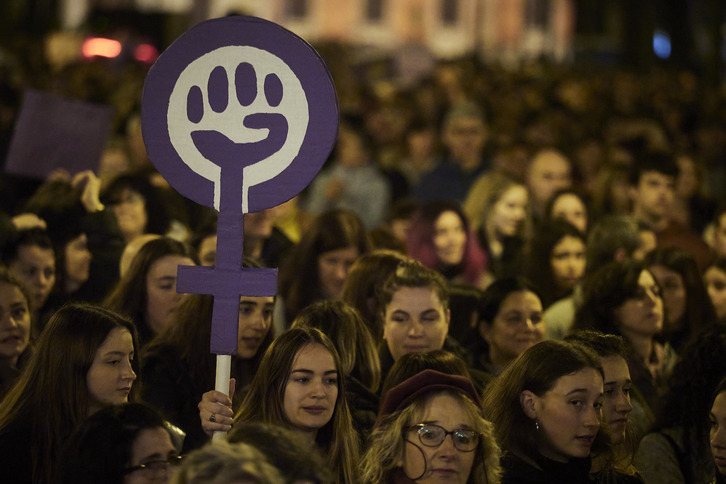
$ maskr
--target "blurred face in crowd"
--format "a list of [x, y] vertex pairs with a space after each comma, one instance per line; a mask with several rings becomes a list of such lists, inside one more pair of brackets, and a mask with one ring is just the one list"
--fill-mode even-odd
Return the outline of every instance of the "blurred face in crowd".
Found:
[[453, 159], [462, 162], [477, 160], [481, 157], [483, 147], [487, 137], [487, 130], [482, 120], [477, 117], [467, 117], [463, 116], [451, 120], [444, 130], [443, 136], [443, 140], [450, 152]]
[[30, 291], [31, 295], [34, 299], [35, 309], [42, 307], [54, 286], [56, 278], [55, 273], [56, 268], [55, 263], [55, 256], [53, 250], [49, 248], [43, 248], [36, 245], [27, 245], [19, 247], [17, 254], [17, 258], [11, 262], [8, 268], [11, 274], [21, 282]]
[[176, 292], [177, 265], [195, 265], [194, 261], [187, 257], [176, 255], [168, 255], [157, 260], [150, 267], [146, 277], [147, 299], [145, 318], [148, 324], [155, 334], [164, 329], [173, 313], [181, 303], [185, 295]]
[[452, 211], [444, 211], [436, 220], [434, 224], [434, 236], [433, 241], [437, 257], [442, 264], [449, 265], [457, 265], [461, 263], [463, 259], [467, 237], [464, 227], [464, 223], [456, 212]]
[[479, 326], [479, 332], [489, 345], [489, 358], [491, 363], [500, 368], [505, 367], [527, 349], [538, 342], [542, 341], [544, 329], [544, 322], [542, 318], [543, 307], [539, 297], [531, 291], [516, 291], [507, 295], [502, 302], [498, 312], [493, 321], [480, 321]]
[[571, 193], [565, 193], [558, 197], [554, 202], [552, 206], [552, 218], [559, 219], [563, 219], [567, 221], [577, 228], [582, 234], [586, 233], [588, 221], [587, 210], [585, 205], [579, 197]]
[[720, 392], [716, 397], [713, 403], [709, 417], [710, 423], [710, 444], [712, 453], [718, 472], [722, 475], [726, 475], [726, 392]]
[[575, 373], [561, 376], [552, 388], [540, 396], [528, 390], [523, 391], [520, 400], [524, 410], [528, 417], [538, 423], [539, 450], [542, 455], [555, 461], [565, 463], [572, 458], [585, 458], [590, 454], [590, 450], [600, 426], [603, 386], [603, 379], [600, 373], [592, 368], [583, 368]]
[[713, 238], [714, 244], [714, 250], [718, 258], [719, 257], [726, 257], [726, 212], [718, 218]]
[[12, 367], [16, 365], [18, 358], [28, 345], [30, 333], [31, 317], [28, 302], [21, 290], [17, 286], [0, 281], [0, 360], [9, 360]]
[[92, 257], [91, 252], [88, 250], [86, 234], [81, 234], [72, 240], [64, 247], [65, 255], [65, 276], [67, 284], [77, 287], [85, 283], [89, 276], [90, 270], [90, 265]]
[[517, 235], [525, 221], [527, 216], [527, 209], [529, 196], [526, 188], [522, 185], [515, 185], [506, 190], [503, 194], [492, 207], [488, 223], [493, 228], [493, 232], [498, 235], [508, 237]]
[[344, 283], [350, 268], [360, 254], [357, 247], [351, 246], [344, 248], [325, 252], [318, 257], [318, 271], [321, 288], [326, 298], [330, 300], [336, 300], [341, 297]]
[[403, 287], [394, 293], [390, 303], [384, 309], [384, 320], [383, 337], [394, 360], [408, 353], [430, 351], [442, 348], [448, 331], [450, 316], [450, 312], [446, 310], [436, 291], [431, 287]]
[[557, 191], [564, 188], [568, 188], [571, 184], [571, 167], [569, 161], [561, 153], [551, 150], [546, 150], [539, 152], [532, 160], [528, 172], [527, 181], [531, 196], [535, 205], [543, 208], [552, 195]]
[[716, 310], [718, 319], [726, 318], [726, 273], [717, 266], [711, 266], [704, 272], [704, 282], [713, 305]]
[[573, 289], [584, 273], [586, 260], [585, 255], [585, 244], [581, 238], [570, 236], [564, 236], [553, 248], [551, 254], [550, 262], [553, 278], [558, 287], [568, 290]]
[[663, 302], [660, 289], [652, 274], [645, 269], [640, 275], [638, 281], [638, 288], [635, 295], [623, 303], [615, 312], [619, 322], [619, 330], [625, 336], [634, 335], [651, 337], [661, 332], [663, 328]]
[[251, 358], [256, 355], [271, 326], [274, 306], [274, 297], [240, 297], [238, 320], [238, 336], [237, 355], [242, 358]]
[[673, 176], [668, 175], [655, 171], [646, 171], [641, 175], [637, 185], [630, 188], [630, 194], [633, 201], [633, 215], [647, 222], [659, 222], [668, 216], [672, 206], [675, 195], [675, 180]]
[[[464, 451], [459, 448], [465, 445], [466, 440], [453, 435], [444, 435], [444, 440], [437, 445], [434, 435], [442, 430], [447, 431], [461, 430], [465, 432], [475, 427], [473, 420], [460, 398], [446, 393], [437, 393], [427, 397], [423, 411], [417, 421], [412, 422], [404, 437], [403, 466], [404, 473], [410, 478], [420, 477], [414, 480], [418, 483], [434, 483], [447, 482], [465, 484], [469, 478], [476, 454], [476, 444], [470, 451], [467, 446]], [[428, 424], [428, 428], [415, 427], [423, 423]], [[457, 439], [459, 447], [455, 446], [453, 439]], [[475, 438], [477, 445], [479, 438]]]
[[198, 254], [198, 258], [202, 266], [214, 266], [216, 262], [217, 234], [215, 234], [204, 238], [199, 245]]
[[131, 459], [127, 468], [132, 468], [142, 465], [147, 467], [134, 470], [124, 476], [124, 484], [136, 484], [167, 483], [172, 473], [170, 469], [170, 458], [173, 462], [177, 454], [168, 431], [162, 427], [144, 429], [139, 432], [132, 445], [131, 454]]
[[664, 307], [664, 312], [665, 324], [671, 329], [676, 329], [682, 325], [682, 319], [686, 311], [687, 295], [685, 285], [683, 279], [679, 273], [664, 266], [660, 265], [649, 266], [648, 269], [655, 278], [662, 291], [662, 296]]
[[146, 202], [143, 196], [139, 193], [133, 190], [127, 188], [122, 190], [118, 200], [113, 203], [112, 207], [118, 223], [119, 228], [127, 242], [144, 233], [146, 228], [147, 221]]
[[132, 362], [136, 355], [134, 349], [132, 336], [126, 328], [117, 327], [111, 330], [106, 339], [97, 350], [92, 364], [87, 374], [86, 380], [90, 403], [90, 414], [106, 405], [117, 405], [126, 402], [136, 376], [132, 366]]
[[609, 428], [612, 444], [624, 443], [629, 414], [632, 410], [630, 398], [632, 383], [627, 363], [621, 356], [613, 356], [601, 357], [601, 362], [605, 376], [604, 383], [602, 415], [604, 421]]

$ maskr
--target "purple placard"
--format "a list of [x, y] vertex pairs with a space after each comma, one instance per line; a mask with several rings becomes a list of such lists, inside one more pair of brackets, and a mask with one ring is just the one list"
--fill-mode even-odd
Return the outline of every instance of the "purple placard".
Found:
[[113, 109], [108, 106], [67, 99], [53, 94], [28, 89], [25, 91], [19, 116], [15, 126], [4, 170], [10, 173], [44, 180], [55, 169], [62, 168], [71, 173], [77, 173], [86, 169], [97, 170], [111, 127]]
[[216, 264], [214, 268], [179, 266], [177, 288], [179, 292], [214, 294], [211, 351], [217, 354], [233, 354], [237, 345], [239, 296], [270, 296], [276, 294], [276, 269], [241, 269], [243, 226], [242, 213], [254, 212], [281, 204], [296, 195], [314, 178], [330, 152], [337, 136], [338, 114], [336, 94], [329, 73], [317, 53], [303, 40], [276, 24], [254, 17], [228, 17], [200, 23], [176, 40], [160, 57], [147, 76], [142, 99], [142, 130], [147, 150], [155, 166], [173, 187], [193, 201], [219, 210]]
[[[334, 86], [323, 61], [309, 44], [277, 24], [254, 17], [239, 16], [214, 19], [198, 24], [175, 41], [161, 56], [148, 74], [144, 88], [142, 110], [142, 130], [148, 153], [161, 174], [183, 195], [202, 205], [220, 209], [220, 160], [209, 160], [220, 153], [204, 150], [215, 146], [224, 152], [220, 143], [231, 145], [227, 151], [231, 157], [247, 154], [262, 161], [249, 165], [244, 172], [246, 200], [241, 200], [244, 213], [258, 211], [284, 203], [304, 189], [316, 175], [330, 152], [337, 136], [338, 110]], [[279, 133], [285, 130], [284, 143], [278, 148]]]

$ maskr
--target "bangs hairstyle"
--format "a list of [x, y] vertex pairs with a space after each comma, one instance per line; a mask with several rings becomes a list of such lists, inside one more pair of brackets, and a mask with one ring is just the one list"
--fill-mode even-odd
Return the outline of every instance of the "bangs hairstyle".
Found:
[[352, 424], [352, 419], [345, 397], [345, 384], [339, 355], [330, 339], [320, 330], [313, 328], [292, 328], [280, 334], [265, 352], [248, 391], [235, 417], [235, 422], [260, 422], [290, 427], [290, 423], [285, 415], [283, 406], [285, 390], [295, 359], [302, 348], [312, 344], [320, 344], [332, 355], [338, 374], [338, 391], [333, 415], [328, 423], [317, 431], [316, 442], [332, 469], [339, 469], [347, 482], [353, 481], [358, 453], [358, 444]]
[[449, 291], [447, 283], [441, 274], [433, 269], [429, 269], [419, 262], [411, 260], [401, 262], [396, 269], [387, 279], [377, 293], [379, 314], [385, 314], [385, 309], [392, 300], [394, 294], [403, 288], [429, 288], [435, 291], [446, 311], [449, 305]]
[[475, 451], [474, 461], [468, 483], [481, 484], [499, 482], [501, 474], [500, 463], [500, 451], [494, 436], [494, 426], [482, 416], [482, 411], [469, 397], [458, 391], [450, 390], [435, 390], [421, 395], [405, 407], [382, 418], [379, 425], [374, 429], [369, 439], [369, 447], [361, 461], [362, 475], [361, 482], [365, 484], [378, 484], [384, 482], [393, 482], [392, 477], [399, 463], [403, 459], [406, 442], [404, 436], [407, 427], [420, 423], [427, 404], [435, 395], [450, 395], [462, 404], [467, 415], [472, 423], [472, 429], [481, 435], [479, 443]]
[[538, 444], [534, 421], [525, 414], [520, 402], [520, 394], [527, 389], [540, 397], [553, 388], [561, 377], [572, 374], [587, 368], [594, 368], [604, 378], [604, 373], [598, 356], [590, 349], [581, 345], [552, 340], [547, 340], [532, 346], [523, 353], [496, 379], [487, 387], [482, 404], [485, 411], [485, 417], [494, 424], [499, 442], [504, 450], [519, 452], [531, 459], [538, 455]]
[[[0, 433], [12, 423], [21, 422], [31, 424], [30, 436], [31, 446], [38, 451], [34, 456], [33, 469], [34, 481], [51, 482], [53, 474], [52, 468], [63, 443], [77, 425], [88, 417], [91, 400], [88, 391], [87, 376], [99, 348], [114, 329], [120, 328], [129, 332], [132, 337], [134, 352], [138, 356], [138, 345], [134, 323], [113, 312], [98, 306], [78, 303], [65, 305], [52, 316], [38, 339], [35, 350], [19, 380], [0, 404]], [[132, 360], [131, 365], [136, 375], [140, 375], [138, 357]], [[134, 400], [139, 386], [133, 384], [128, 400]]]

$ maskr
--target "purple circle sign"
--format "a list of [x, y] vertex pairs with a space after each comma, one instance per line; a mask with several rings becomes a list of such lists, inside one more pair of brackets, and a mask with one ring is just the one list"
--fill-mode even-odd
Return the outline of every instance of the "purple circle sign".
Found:
[[337, 133], [338, 109], [334, 86], [324, 63], [312, 47], [299, 37], [276, 24], [259, 18], [239, 16], [209, 20], [194, 27], [177, 39], [160, 57], [147, 75], [142, 98], [142, 132], [149, 156], [156, 167], [169, 183], [184, 196], [200, 204], [220, 210], [220, 200], [226, 198], [240, 207], [242, 212], [255, 212], [284, 203], [305, 188], [316, 175], [332, 149]]

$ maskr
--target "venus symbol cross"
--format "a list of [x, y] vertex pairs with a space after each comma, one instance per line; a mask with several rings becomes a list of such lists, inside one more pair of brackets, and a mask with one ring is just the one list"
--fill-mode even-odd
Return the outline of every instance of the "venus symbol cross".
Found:
[[190, 199], [219, 210], [216, 264], [214, 268], [179, 266], [177, 291], [214, 295], [211, 350], [215, 354], [232, 354], [236, 349], [239, 296], [270, 296], [276, 293], [276, 269], [241, 268], [243, 240], [243, 214], [272, 207], [291, 199], [313, 179], [332, 148], [337, 132], [337, 100], [327, 69], [315, 51], [299, 37], [273, 23], [250, 17], [229, 17], [200, 23], [176, 40], [162, 55], [146, 77], [142, 107], [144, 140], [153, 163], [174, 188]]

